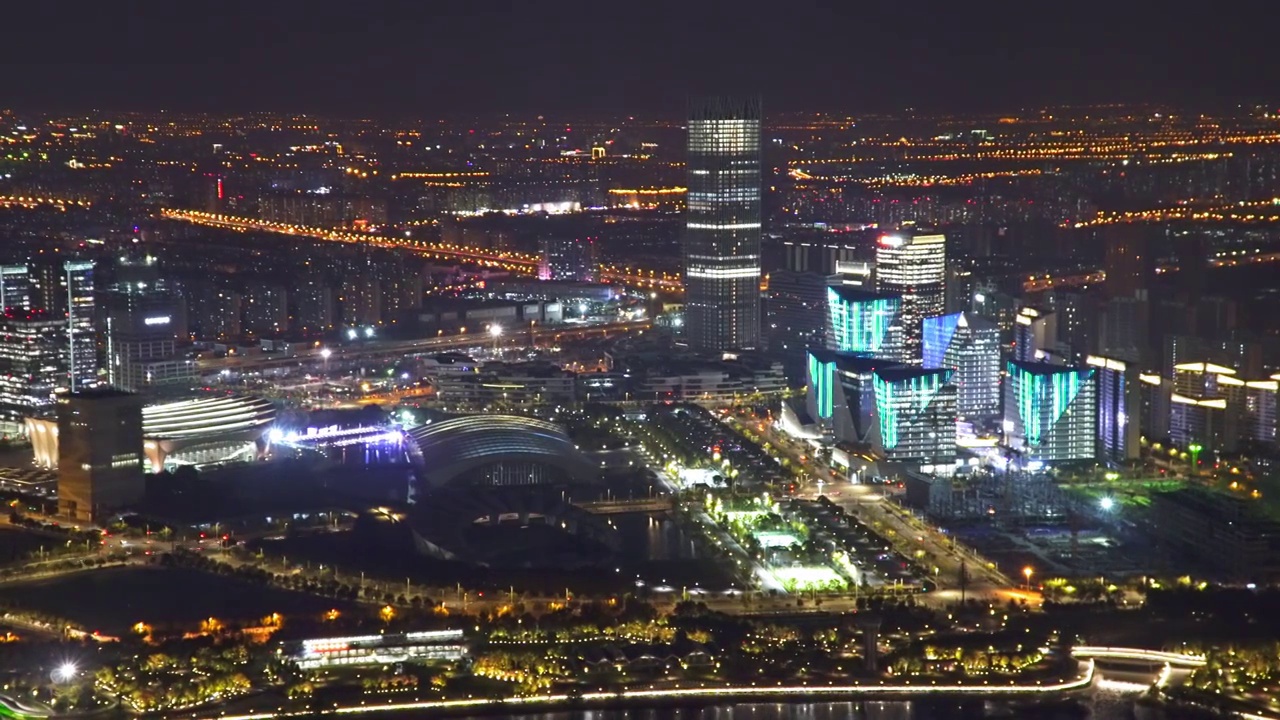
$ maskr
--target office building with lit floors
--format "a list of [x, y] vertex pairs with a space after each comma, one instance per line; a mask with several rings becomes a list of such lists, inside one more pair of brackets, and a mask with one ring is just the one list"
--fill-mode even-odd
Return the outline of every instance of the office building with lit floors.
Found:
[[98, 371], [96, 309], [94, 278], [94, 265], [92, 261], [73, 260], [61, 262], [39, 262], [0, 267], [0, 303], [3, 307], [41, 312], [62, 323], [53, 338], [59, 345], [63, 378], [59, 385], [74, 391], [95, 386], [99, 382]]
[[1028, 306], [1023, 306], [1014, 317], [1012, 359], [1027, 362], [1042, 361], [1057, 350], [1057, 318], [1054, 312], [1045, 309]]
[[1048, 363], [1012, 360], [1007, 362], [1004, 390], [1004, 429], [1006, 446], [1020, 454], [1024, 462], [1033, 465], [1094, 461], [1097, 455], [1097, 385], [1095, 368], [1057, 365]]
[[[69, 260], [59, 266], [46, 266], [38, 284], [42, 307], [66, 320], [63, 330], [65, 352], [67, 359], [67, 386], [74, 392], [95, 386], [99, 380], [97, 374], [97, 305], [93, 280], [93, 260]], [[56, 282], [52, 277], [56, 272]]]
[[1142, 402], [1140, 381], [1136, 366], [1121, 360], [1097, 356], [1087, 356], [1086, 365], [1094, 368], [1097, 376], [1097, 400], [1098, 458], [1110, 466], [1118, 467], [1139, 459], [1141, 429], [1139, 420]]
[[684, 338], [691, 347], [705, 350], [754, 349], [760, 347], [761, 204], [760, 142], [761, 104], [759, 99], [708, 98], [693, 103], [688, 123], [686, 225], [683, 245], [685, 298]]
[[9, 436], [25, 434], [25, 417], [45, 414], [53, 408], [55, 388], [66, 388], [67, 380], [64, 358], [59, 340], [63, 337], [66, 323], [41, 310], [26, 310], [19, 307], [9, 307], [0, 317], [0, 432]]
[[871, 355], [884, 359], [899, 360], [901, 353], [900, 336], [896, 334], [894, 329], [900, 315], [902, 304], [902, 296], [886, 293], [880, 293], [843, 285], [834, 285], [827, 288], [827, 317], [829, 324], [826, 335], [826, 348], [834, 351]]
[[876, 243], [875, 272], [877, 291], [901, 295], [901, 311], [894, 326], [902, 339], [901, 360], [906, 363], [916, 365], [922, 364], [923, 318], [946, 314], [946, 241], [944, 235], [925, 231], [909, 226], [898, 231], [880, 236]]
[[96, 389], [60, 395], [57, 404], [58, 490], [60, 514], [77, 521], [96, 521], [141, 502], [144, 496], [144, 472], [142, 414], [142, 402], [140, 396], [109, 389]]
[[950, 383], [955, 371], [948, 369], [924, 369], [888, 360], [820, 349], [809, 349], [808, 358], [810, 376], [806, 401], [808, 414], [817, 420], [827, 436], [835, 442], [865, 449], [885, 460], [910, 464], [929, 471], [951, 467], [956, 455], [956, 388]]
[[923, 363], [926, 368], [949, 368], [955, 371], [952, 383], [957, 387], [957, 410], [959, 419], [978, 424], [998, 422], [1001, 404], [1000, 391], [1001, 374], [1000, 345], [1000, 329], [996, 323], [972, 313], [962, 313], [925, 318], [923, 325]]

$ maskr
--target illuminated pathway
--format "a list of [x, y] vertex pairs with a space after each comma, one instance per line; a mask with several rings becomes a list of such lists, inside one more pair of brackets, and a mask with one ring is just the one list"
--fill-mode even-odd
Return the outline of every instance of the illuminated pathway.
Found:
[[818, 685], [736, 686], [732, 687], [622, 690], [613, 692], [588, 692], [577, 695], [561, 694], [491, 699], [439, 700], [366, 705], [238, 715], [209, 716], [209, 720], [267, 720], [280, 717], [435, 710], [442, 711], [500, 706], [505, 709], [554, 707], [573, 704], [608, 705], [685, 699], [730, 701], [759, 699], [770, 699], [778, 701], [836, 699], [899, 699], [922, 695], [997, 697], [1018, 697], [1067, 692], [1089, 688], [1097, 677], [1093, 661], [1083, 664], [1080, 675], [1065, 682], [1029, 685], [1007, 684], [940, 684], [936, 682], [913, 684], [870, 683], [854, 685]]

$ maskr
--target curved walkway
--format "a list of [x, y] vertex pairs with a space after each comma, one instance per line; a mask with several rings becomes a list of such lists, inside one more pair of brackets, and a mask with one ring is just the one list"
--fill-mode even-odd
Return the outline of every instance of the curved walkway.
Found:
[[600, 705], [634, 702], [641, 706], [647, 701], [682, 700], [746, 700], [756, 698], [782, 700], [833, 698], [884, 699], [915, 695], [966, 695], [986, 697], [1011, 696], [1030, 696], [1082, 690], [1092, 685], [1096, 677], [1094, 662], [1089, 661], [1077, 678], [1057, 683], [1038, 683], [1034, 685], [993, 685], [885, 684], [810, 686], [743, 686], [710, 688], [644, 689], [583, 693], [579, 695], [559, 694], [491, 699], [444, 700], [337, 707], [325, 710], [218, 716], [217, 720], [268, 720], [291, 715], [355, 714], [433, 710], [448, 711], [489, 708], [522, 708], [554, 708], [577, 704]]
[[1195, 668], [1204, 666], [1207, 660], [1202, 656], [1138, 648], [1091, 646], [1079, 646], [1072, 649], [1072, 656], [1079, 659], [1124, 660], [1147, 662], [1155, 664], [1162, 664], [1166, 663], [1173, 667], [1186, 668]]

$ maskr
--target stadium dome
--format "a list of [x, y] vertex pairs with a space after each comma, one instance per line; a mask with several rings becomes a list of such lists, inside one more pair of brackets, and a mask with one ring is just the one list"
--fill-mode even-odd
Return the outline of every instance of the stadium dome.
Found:
[[599, 472], [576, 448], [563, 428], [553, 423], [531, 418], [506, 415], [474, 415], [429, 424], [409, 431], [409, 450], [426, 489], [430, 490], [458, 483], [477, 486], [512, 486], [566, 483], [593, 483], [599, 480]]

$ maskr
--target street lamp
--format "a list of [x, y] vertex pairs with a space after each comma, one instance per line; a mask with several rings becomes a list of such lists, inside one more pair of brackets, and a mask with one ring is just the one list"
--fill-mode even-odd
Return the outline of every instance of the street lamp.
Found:
[[1023, 570], [1023, 574], [1026, 580], [1027, 589], [1031, 591], [1031, 579], [1034, 572], [1032, 567], [1026, 566]]
[[74, 679], [78, 672], [78, 666], [73, 662], [68, 661], [62, 663], [53, 670], [52, 679], [56, 682], [61, 683], [65, 683]]
[[1195, 473], [1198, 469], [1198, 457], [1203, 448], [1202, 444], [1196, 443], [1192, 443], [1187, 448], [1191, 455], [1191, 464], [1192, 472]]
[[495, 355], [498, 351], [498, 342], [502, 335], [502, 328], [499, 324], [495, 323], [490, 325], [489, 332], [494, 342], [494, 349]]
[[324, 362], [324, 371], [327, 375], [328, 369], [328, 361], [332, 354], [332, 350], [326, 347], [325, 347], [318, 351]]

